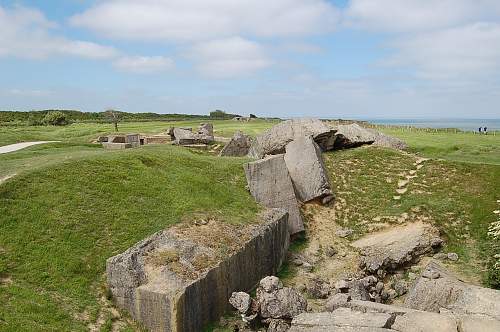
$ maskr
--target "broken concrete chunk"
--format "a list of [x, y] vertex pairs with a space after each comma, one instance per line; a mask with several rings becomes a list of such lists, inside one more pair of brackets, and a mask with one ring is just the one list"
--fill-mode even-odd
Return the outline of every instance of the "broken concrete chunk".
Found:
[[240, 131], [237, 131], [234, 135], [230, 142], [224, 146], [219, 155], [224, 156], [243, 157], [247, 155], [252, 142], [250, 136], [244, 134]]
[[269, 323], [269, 325], [267, 329], [267, 332], [286, 332], [289, 330], [290, 326], [288, 322], [284, 320], [278, 319], [271, 319]]
[[254, 158], [262, 158], [267, 155], [281, 154], [285, 152], [285, 148], [287, 144], [297, 138], [307, 136], [312, 136], [315, 141], [323, 151], [328, 151], [333, 149], [335, 138], [335, 131], [323, 122], [317, 119], [292, 119], [280, 123], [274, 126], [262, 134], [257, 136], [252, 143], [248, 156]]
[[419, 258], [419, 256], [433, 252], [435, 246], [442, 242], [439, 238], [439, 231], [431, 225], [417, 222], [366, 236], [355, 242], [351, 245], [361, 250], [361, 266], [367, 271], [371, 273], [376, 273], [379, 269], [386, 270], [394, 270], [399, 267], [415, 260]]
[[279, 289], [283, 288], [283, 286], [281, 282], [278, 277], [272, 276], [268, 276], [262, 279], [261, 279], [259, 283], [259, 287], [263, 290], [268, 293], [271, 293]]
[[192, 132], [191, 128], [186, 129], [184, 128], [175, 128], [168, 130], [175, 144], [180, 145], [208, 144], [214, 142], [213, 129], [213, 124], [201, 124], [197, 132]]
[[252, 195], [258, 203], [270, 208], [282, 208], [289, 212], [289, 218], [290, 234], [295, 234], [304, 230], [303, 220], [299, 208], [292, 182], [287, 169], [283, 155], [276, 155], [257, 161], [248, 163], [244, 165], [248, 186]]
[[365, 313], [353, 311], [347, 308], [339, 308], [332, 312], [314, 313], [304, 313], [299, 315], [292, 320], [291, 328], [290, 331], [344, 331], [388, 331], [385, 328], [391, 318], [391, 314], [381, 313], [373, 313], [369, 312]]
[[[435, 261], [431, 261], [427, 266], [419, 279], [415, 281], [408, 293], [405, 302], [405, 306], [414, 309], [429, 311], [438, 312], [443, 308], [447, 309], [456, 314], [470, 314], [487, 316], [493, 319], [500, 320], [500, 291], [471, 285], [460, 281], [443, 267]], [[428, 278], [424, 276], [429, 271], [439, 273], [439, 278]]]
[[[129, 312], [132, 317], [150, 330], [159, 331], [199, 331], [210, 322], [218, 320], [229, 307], [229, 299], [234, 291], [251, 290], [263, 276], [275, 274], [285, 258], [289, 243], [289, 237], [287, 213], [283, 210], [273, 209], [265, 212], [261, 217], [262, 223], [239, 227], [216, 221], [200, 226], [180, 225], [156, 233], [135, 245], [123, 253], [108, 259], [106, 265], [107, 281], [114, 300], [117, 306]], [[219, 247], [213, 244], [210, 236], [227, 237], [227, 245]]]
[[242, 292], [233, 292], [230, 298], [229, 299], [229, 303], [237, 310], [242, 314], [246, 314], [249, 310], [251, 306], [252, 301], [250, 296], [248, 293]]
[[339, 308], [348, 306], [348, 302], [351, 301], [351, 296], [347, 293], [338, 293], [328, 298], [328, 299], [325, 305], [326, 312], [327, 311], [331, 312]]
[[256, 300], [260, 306], [260, 316], [263, 318], [282, 318], [291, 319], [295, 316], [305, 311], [307, 307], [307, 302], [303, 296], [294, 289], [285, 287], [271, 292], [266, 292], [263, 290], [257, 290], [257, 296]]
[[285, 162], [294, 186], [298, 199], [303, 202], [307, 202], [314, 199], [333, 195], [319, 146], [315, 143], [311, 136], [305, 136], [296, 138], [286, 146], [286, 152], [284, 156]]
[[406, 149], [407, 145], [401, 140], [381, 133], [372, 129], [362, 127], [355, 123], [347, 125], [339, 125], [333, 128], [338, 132], [336, 132], [335, 149], [353, 148], [363, 145], [371, 144], [396, 149]]

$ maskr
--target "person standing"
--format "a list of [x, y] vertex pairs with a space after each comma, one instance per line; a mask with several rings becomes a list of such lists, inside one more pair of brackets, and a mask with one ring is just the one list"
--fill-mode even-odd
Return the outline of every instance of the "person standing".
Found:
[[487, 127], [484, 127], [483, 130], [484, 134], [487, 135]]
[[482, 130], [482, 126], [481, 128], [480, 126], [478, 132], [479, 130], [479, 134], [481, 134]]

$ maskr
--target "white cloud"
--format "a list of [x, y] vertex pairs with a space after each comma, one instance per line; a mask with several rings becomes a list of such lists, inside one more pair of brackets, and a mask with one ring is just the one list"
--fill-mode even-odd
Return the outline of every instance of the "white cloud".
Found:
[[90, 42], [75, 40], [71, 40], [52, 34], [51, 30], [58, 25], [48, 20], [39, 10], [16, 6], [11, 9], [5, 9], [0, 6], [0, 56], [11, 56], [34, 59], [43, 59], [55, 55], [68, 55], [88, 58], [101, 59], [111, 58], [117, 55], [117, 50], [112, 47], [104, 46]]
[[394, 65], [415, 67], [420, 77], [432, 79], [455, 79], [459, 78], [463, 80], [479, 78], [491, 75], [500, 71], [500, 24], [494, 23], [475, 23], [464, 26], [419, 34], [413, 37], [402, 39], [394, 43], [398, 50], [386, 63]]
[[247, 75], [269, 66], [271, 62], [266, 55], [262, 47], [257, 43], [239, 37], [228, 38], [199, 43], [193, 46], [191, 50], [191, 58], [197, 62], [197, 67], [200, 72], [206, 76], [214, 78], [230, 78], [243, 75]]
[[174, 61], [169, 58], [161, 56], [128, 56], [119, 58], [113, 62], [113, 66], [123, 71], [126, 71], [134, 73], [141, 73], [141, 74], [162, 72], [171, 69], [174, 65]]
[[75, 26], [87, 28], [114, 38], [144, 40], [200, 40], [219, 39], [241, 34], [265, 37], [288, 36], [300, 36], [331, 31], [337, 22], [339, 15], [338, 10], [326, 0], [237, 0], [144, 0], [140, 1], [130, 0], [109, 0], [99, 2], [88, 10], [71, 18], [70, 22]]
[[344, 19], [347, 25], [371, 30], [372, 31], [404, 32], [427, 31], [451, 27], [463, 24], [486, 20], [497, 19], [500, 15], [500, 1], [496, 0], [351, 0], [347, 8], [344, 13]]

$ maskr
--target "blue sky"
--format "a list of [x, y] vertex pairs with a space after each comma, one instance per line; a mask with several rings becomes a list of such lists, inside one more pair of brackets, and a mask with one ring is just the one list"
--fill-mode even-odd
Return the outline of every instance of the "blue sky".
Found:
[[358, 118], [500, 118], [500, 2], [495, 0], [352, 0], [348, 1], [302, 0], [90, 0], [0, 1], [0, 110], [24, 110], [54, 108], [99, 111], [111, 107], [130, 112], [186, 113], [205, 114], [214, 109], [222, 109], [232, 113], [287, 117], [304, 116]]

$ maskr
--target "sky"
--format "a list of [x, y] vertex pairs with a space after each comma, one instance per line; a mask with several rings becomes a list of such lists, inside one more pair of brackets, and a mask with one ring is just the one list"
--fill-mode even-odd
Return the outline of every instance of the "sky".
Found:
[[152, 0], [0, 0], [0, 110], [69, 109], [100, 111], [110, 108], [133, 112], [206, 114], [215, 109], [245, 115], [252, 113], [262, 116], [378, 119], [383, 118], [500, 118], [500, 0]]

